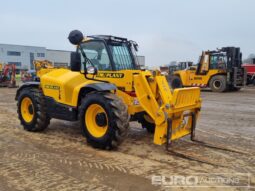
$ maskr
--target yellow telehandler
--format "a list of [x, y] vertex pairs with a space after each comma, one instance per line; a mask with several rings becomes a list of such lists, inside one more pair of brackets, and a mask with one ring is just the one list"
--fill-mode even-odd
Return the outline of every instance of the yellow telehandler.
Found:
[[35, 82], [28, 82], [23, 85], [17, 90], [16, 97], [18, 104], [17, 110], [19, 118], [25, 130], [32, 131], [43, 131], [49, 124], [51, 118], [73, 121], [79, 121], [83, 135], [86, 137], [88, 143], [95, 147], [103, 149], [109, 149], [117, 147], [123, 140], [127, 134], [129, 125], [129, 121], [137, 121], [141, 123], [143, 128], [154, 134], [154, 143], [158, 145], [166, 144], [168, 146], [171, 141], [175, 140], [187, 135], [194, 137], [196, 123], [201, 106], [200, 92], [199, 88], [184, 88], [171, 90], [165, 77], [156, 71], [152, 72], [140, 69], [135, 54], [138, 49], [137, 43], [120, 37], [101, 35], [84, 37], [80, 31], [74, 30], [69, 35], [69, 41], [78, 47], [76, 51], [71, 53], [71, 69], [52, 69], [38, 74], [39, 80]]

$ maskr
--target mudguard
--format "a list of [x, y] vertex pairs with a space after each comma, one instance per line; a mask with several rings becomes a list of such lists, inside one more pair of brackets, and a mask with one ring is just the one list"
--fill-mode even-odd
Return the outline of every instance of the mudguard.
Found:
[[23, 84], [17, 89], [16, 93], [15, 100], [17, 100], [19, 95], [22, 89], [23, 90], [24, 88], [31, 87], [37, 87], [38, 88], [40, 84], [40, 82], [27, 82]]
[[84, 89], [89, 88], [94, 89], [98, 91], [106, 91], [117, 90], [117, 89], [116, 85], [115, 85], [111, 83], [105, 83], [99, 82], [101, 83], [95, 83], [89, 84], [84, 86], [83, 88], [86, 88]]

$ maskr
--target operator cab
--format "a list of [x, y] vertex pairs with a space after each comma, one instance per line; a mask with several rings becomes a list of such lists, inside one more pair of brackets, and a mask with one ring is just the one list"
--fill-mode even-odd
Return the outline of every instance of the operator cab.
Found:
[[[92, 67], [96, 71], [109, 71], [130, 70], [135, 70], [139, 69], [138, 61], [135, 53], [138, 49], [138, 46], [136, 42], [128, 40], [125, 38], [103, 35], [87, 36], [89, 37], [84, 38], [82, 33], [78, 31], [72, 31], [69, 35], [69, 39], [71, 43], [77, 45], [77, 52], [71, 54], [71, 58], [73, 64], [78, 67], [70, 68], [74, 71], [81, 71], [79, 70], [89, 71]], [[82, 64], [82, 68], [77, 66]]]
[[233, 68], [241, 68], [242, 59], [242, 55], [240, 51], [240, 48], [230, 47], [224, 47], [224, 48], [216, 50], [217, 51], [207, 51], [203, 52], [198, 64], [197, 72], [195, 72], [199, 75], [206, 75], [210, 69], [223, 70], [227, 72], [232, 72]]
[[210, 57], [210, 63], [209, 68], [212, 69], [226, 69], [227, 67], [227, 55], [224, 53], [213, 53], [215, 54], [211, 54]]

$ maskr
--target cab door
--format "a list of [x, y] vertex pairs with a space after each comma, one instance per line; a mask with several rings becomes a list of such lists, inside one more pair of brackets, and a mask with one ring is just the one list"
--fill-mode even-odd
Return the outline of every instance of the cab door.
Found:
[[189, 77], [190, 75], [190, 82], [191, 86], [197, 86], [201, 87], [206, 86], [207, 82], [206, 84], [208, 71], [209, 73], [210, 56], [208, 53], [204, 52], [203, 52], [198, 65], [196, 69], [191, 71]]

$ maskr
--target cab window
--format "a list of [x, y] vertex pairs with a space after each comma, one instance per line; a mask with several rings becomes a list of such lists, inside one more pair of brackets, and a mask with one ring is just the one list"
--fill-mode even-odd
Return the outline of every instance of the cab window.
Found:
[[135, 69], [129, 49], [128, 45], [125, 43], [113, 43], [109, 44], [109, 45], [111, 52], [112, 50], [113, 61], [115, 65], [116, 70], [125, 70], [129, 69], [131, 70]]
[[217, 55], [211, 55], [210, 60], [210, 69], [222, 69], [226, 68], [226, 62], [227, 64], [226, 57], [227, 56], [219, 54]]
[[[107, 71], [112, 70], [109, 57], [104, 43], [99, 41], [89, 41], [91, 42], [86, 42], [81, 45], [81, 47], [85, 53], [87, 57], [99, 71]], [[87, 67], [91, 66], [91, 65], [88, 61], [86, 64]], [[83, 63], [84, 61], [84, 60], [83, 56], [81, 56], [82, 60]]]

